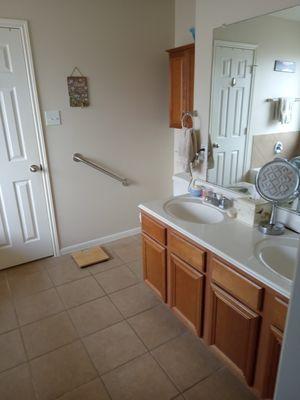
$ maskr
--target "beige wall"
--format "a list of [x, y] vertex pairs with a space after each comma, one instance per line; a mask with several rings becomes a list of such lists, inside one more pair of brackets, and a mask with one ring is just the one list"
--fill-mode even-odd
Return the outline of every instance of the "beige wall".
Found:
[[[202, 142], [207, 144], [209, 117], [210, 90], [211, 74], [212, 49], [213, 33], [213, 29], [220, 26], [225, 23], [228, 24], [275, 11], [300, 4], [299, 0], [210, 0], [196, 0], [196, 66], [195, 89], [195, 106], [200, 115], [201, 123]], [[201, 171], [201, 176], [206, 177], [206, 169], [204, 165]]]
[[[57, 127], [46, 127], [45, 131], [61, 248], [137, 227], [139, 226], [137, 207], [140, 202], [171, 195], [172, 158], [173, 136], [168, 127], [168, 61], [165, 49], [172, 47], [174, 40], [174, 0], [90, 0], [86, 2], [81, 0], [1, 0], [0, 17], [25, 19], [29, 21], [33, 54], [42, 111], [49, 110], [62, 110], [62, 125]], [[69, 108], [66, 79], [75, 65], [89, 78], [91, 106], [85, 109]], [[134, 183], [127, 188], [94, 170], [72, 161], [72, 155], [75, 151], [105, 165], [131, 179]]]
[[[193, 38], [189, 30], [191, 27], [195, 26], [195, 22], [196, 0], [175, 0], [175, 47], [180, 46], [188, 44], [193, 42]], [[174, 129], [174, 174], [182, 172], [183, 165], [179, 150], [182, 145], [183, 135], [182, 131], [178, 129]]]

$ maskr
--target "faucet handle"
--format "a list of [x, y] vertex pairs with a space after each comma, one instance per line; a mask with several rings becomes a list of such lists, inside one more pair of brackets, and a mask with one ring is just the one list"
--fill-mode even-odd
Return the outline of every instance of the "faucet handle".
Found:
[[225, 196], [223, 194], [219, 200], [219, 208], [223, 209], [224, 210], [232, 207], [233, 203], [233, 201]]

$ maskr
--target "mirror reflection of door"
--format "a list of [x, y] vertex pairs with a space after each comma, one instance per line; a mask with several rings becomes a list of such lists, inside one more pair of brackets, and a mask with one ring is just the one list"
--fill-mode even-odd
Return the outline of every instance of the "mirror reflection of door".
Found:
[[222, 186], [226, 186], [234, 184], [242, 180], [244, 172], [245, 152], [251, 93], [253, 67], [255, 55], [255, 45], [243, 44], [231, 42], [215, 41], [213, 67], [210, 132], [211, 137], [213, 162], [211, 163], [212, 168], [208, 170], [208, 181]]

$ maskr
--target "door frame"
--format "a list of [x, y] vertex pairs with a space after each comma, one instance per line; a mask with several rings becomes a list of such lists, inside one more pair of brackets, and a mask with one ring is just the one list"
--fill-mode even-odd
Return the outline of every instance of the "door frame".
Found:
[[43, 171], [42, 176], [48, 217], [54, 256], [59, 256], [60, 254], [59, 244], [53, 199], [47, 155], [42, 122], [35, 76], [33, 60], [30, 42], [30, 38], [28, 24], [26, 20], [0, 18], [0, 27], [3, 28], [18, 29], [21, 36], [29, 88], [32, 109], [39, 154], [41, 162], [43, 166]]
[[[238, 42], [230, 41], [226, 41], [215, 39], [213, 42], [213, 54], [211, 76], [210, 106], [209, 113], [209, 138], [212, 139], [211, 133], [212, 121], [212, 108], [214, 84], [214, 76], [216, 64], [215, 59], [217, 47], [225, 47], [245, 49], [253, 50], [253, 55], [252, 76], [251, 80], [249, 102], [248, 115], [247, 132], [245, 144], [245, 149], [243, 165], [243, 174], [245, 175], [248, 170], [249, 170], [251, 161], [252, 137], [251, 131], [252, 129], [252, 111], [254, 95], [255, 80], [257, 63], [257, 51], [258, 45], [256, 44]], [[207, 168], [206, 177], [207, 182], [208, 180], [208, 170]]]

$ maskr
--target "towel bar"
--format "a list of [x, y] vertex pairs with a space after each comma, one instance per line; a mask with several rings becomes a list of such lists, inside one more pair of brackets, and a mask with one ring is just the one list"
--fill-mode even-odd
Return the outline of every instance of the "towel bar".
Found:
[[[279, 98], [268, 98], [267, 97], [266, 102], [275, 102], [279, 101]], [[299, 102], [300, 100], [300, 98], [295, 98], [295, 102]]]
[[128, 186], [129, 184], [128, 180], [127, 179], [116, 174], [111, 171], [110, 171], [99, 165], [98, 165], [82, 156], [82, 155], [78, 153], [74, 153], [76, 154], [73, 154], [73, 161], [77, 162], [81, 162], [101, 172], [122, 183], [123, 186]]

